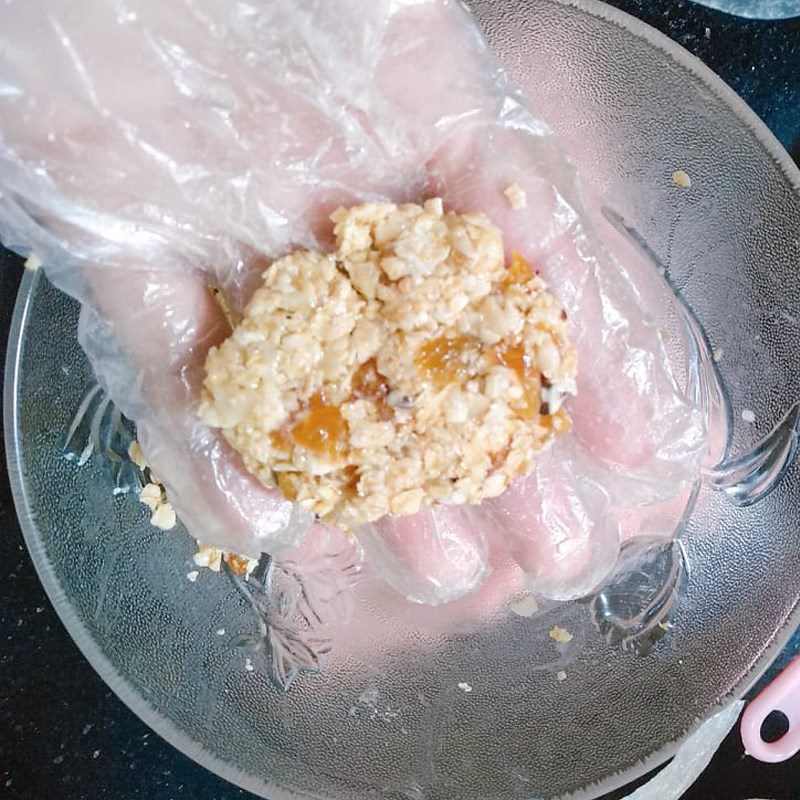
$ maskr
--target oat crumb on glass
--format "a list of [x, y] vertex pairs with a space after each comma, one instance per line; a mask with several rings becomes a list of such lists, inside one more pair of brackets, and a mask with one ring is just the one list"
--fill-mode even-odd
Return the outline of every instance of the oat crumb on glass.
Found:
[[680, 169], [673, 172], [672, 176], [672, 180], [675, 185], [681, 188], [689, 189], [692, 185], [692, 180], [688, 173], [681, 169]]
[[549, 633], [550, 637], [557, 643], [564, 644], [571, 642], [574, 637], [572, 633], [554, 624]]

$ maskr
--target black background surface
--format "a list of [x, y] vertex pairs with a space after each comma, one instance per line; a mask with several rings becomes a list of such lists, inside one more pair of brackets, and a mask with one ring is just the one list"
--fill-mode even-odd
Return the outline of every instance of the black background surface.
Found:
[[[16, 519], [3, 458], [0, 470], [0, 756], [0, 799], [5, 800], [218, 800], [254, 797], [219, 779], [187, 759], [153, 733], [114, 696], [80, 654], [53, 611], [26, 552]], [[800, 163], [800, 20], [762, 22], [739, 19], [680, 0], [610, 0], [616, 6], [653, 25], [699, 57], [737, 91], [764, 120], [796, 160]], [[684, 800], [744, 800], [748, 798], [800, 799], [800, 756], [782, 766], [765, 766], [744, 757], [736, 730], [728, 738], [704, 776], [686, 796]], [[21, 268], [19, 261], [5, 254], [0, 257], [0, 336], [3, 352]]]

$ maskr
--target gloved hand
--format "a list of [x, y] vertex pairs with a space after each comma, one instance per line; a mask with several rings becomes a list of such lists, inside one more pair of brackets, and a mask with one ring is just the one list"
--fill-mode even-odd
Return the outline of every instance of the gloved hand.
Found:
[[[704, 422], [683, 396], [671, 373], [654, 320], [631, 278], [604, 250], [586, 219], [575, 177], [553, 134], [512, 90], [467, 13], [457, 0], [248, 0], [86, 0], [78, 5], [54, 0], [11, 0], [0, 6], [0, 26], [6, 43], [0, 61], [0, 237], [6, 246], [39, 255], [51, 280], [83, 303], [79, 337], [107, 393], [136, 424], [141, 445], [184, 523], [195, 537], [241, 554], [275, 553], [295, 545], [314, 521], [250, 475], [220, 434], [200, 424], [196, 412], [206, 352], [228, 334], [228, 324], [207, 286], [223, 290], [234, 313], [240, 312], [269, 261], [296, 246], [324, 249], [332, 237], [328, 216], [335, 207], [369, 200], [414, 201], [436, 194], [457, 211], [482, 210], [503, 230], [509, 251], [518, 250], [540, 269], [569, 314], [579, 355], [579, 395], [573, 403], [574, 433], [541, 459], [534, 473], [496, 500], [474, 508], [435, 508], [409, 518], [387, 518], [358, 532], [372, 566], [405, 596], [432, 603], [453, 599], [475, 588], [489, 569], [491, 548], [506, 548], [540, 589], [557, 598], [585, 593], [599, 581], [615, 560], [620, 531], [613, 509], [670, 497], [695, 475], [705, 446]], [[514, 180], [527, 191], [528, 209], [513, 211], [502, 192]]]

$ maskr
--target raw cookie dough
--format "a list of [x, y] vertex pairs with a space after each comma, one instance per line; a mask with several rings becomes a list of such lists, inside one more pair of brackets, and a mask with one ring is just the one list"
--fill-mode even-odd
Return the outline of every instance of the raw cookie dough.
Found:
[[201, 417], [209, 426], [218, 427], [266, 487], [278, 486], [287, 497], [333, 523], [349, 529], [389, 514], [412, 514], [433, 503], [474, 503], [501, 494], [513, 479], [531, 470], [535, 456], [571, 426], [561, 399], [575, 392], [576, 361], [565, 313], [544, 282], [518, 253], [506, 264], [501, 233], [485, 215], [445, 213], [439, 198], [420, 205], [366, 204], [334, 212], [335, 253], [295, 252], [273, 262], [231, 336], [208, 354]]

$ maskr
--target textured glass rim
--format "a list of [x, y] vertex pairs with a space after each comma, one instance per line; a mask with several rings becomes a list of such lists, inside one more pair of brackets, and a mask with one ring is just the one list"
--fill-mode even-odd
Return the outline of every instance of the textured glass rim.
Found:
[[[187, 757], [226, 780], [254, 794], [279, 800], [322, 796], [295, 792], [288, 788], [271, 785], [216, 756], [152, 707], [104, 654], [69, 602], [49, 562], [36, 525], [26, 486], [19, 449], [17, 400], [23, 336], [40, 272], [26, 270], [19, 289], [9, 334], [4, 377], [3, 414], [8, 473], [18, 519], [28, 549], [42, 585], [67, 631], [91, 666], [128, 708], [160, 736]], [[800, 171], [772, 132], [744, 101], [708, 67], [682, 47], [649, 25], [622, 11], [597, 0], [544, 0], [549, 3], [575, 8], [626, 30], [668, 56], [704, 84], [741, 122], [757, 139], [778, 166], [800, 202]], [[696, 724], [679, 737], [626, 771], [613, 775], [574, 794], [574, 798], [593, 798], [622, 787], [667, 761], [703, 720], [699, 718]], [[798, 603], [746, 674], [728, 694], [729, 699], [740, 698], [756, 683], [787, 644], [800, 621], [800, 607]], [[707, 710], [705, 720], [723, 707], [721, 703]]]

